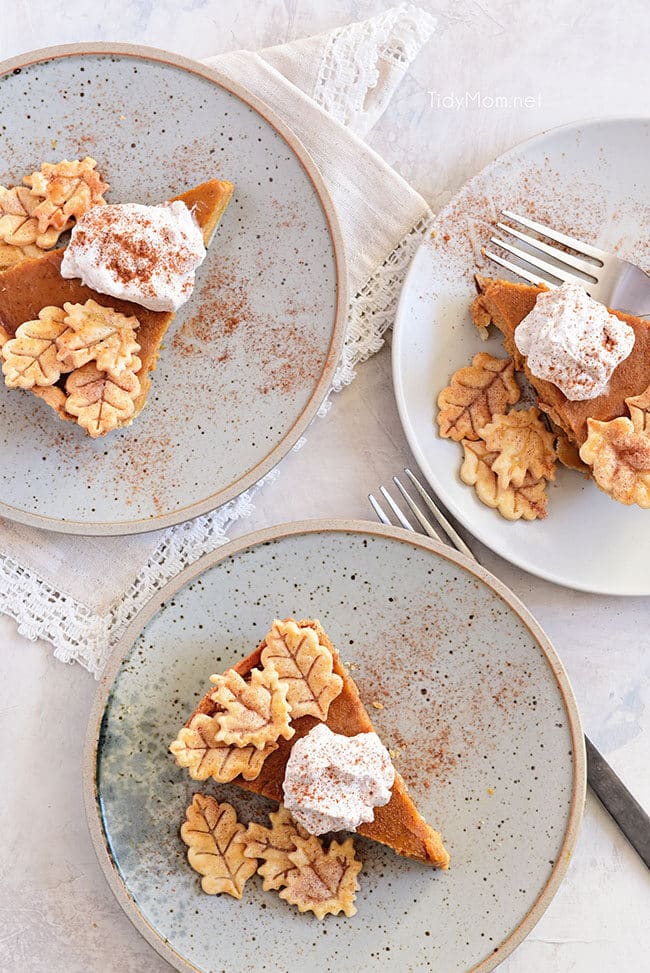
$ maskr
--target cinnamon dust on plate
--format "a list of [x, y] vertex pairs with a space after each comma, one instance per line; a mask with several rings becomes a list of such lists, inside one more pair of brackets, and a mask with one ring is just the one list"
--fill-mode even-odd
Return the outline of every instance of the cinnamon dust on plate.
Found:
[[[171, 340], [171, 351], [183, 359], [205, 358], [221, 364], [232, 359], [235, 354], [250, 356], [256, 367], [255, 391], [263, 396], [273, 393], [292, 396], [315, 383], [323, 368], [323, 355], [317, 339], [307, 322], [312, 309], [286, 297], [280, 316], [256, 310], [250, 293], [255, 284], [240, 276], [237, 258], [224, 257], [205, 280], [197, 284], [193, 304], [199, 309], [177, 327]], [[258, 263], [268, 260], [268, 256], [260, 252]], [[238, 397], [239, 389], [227, 393]]]

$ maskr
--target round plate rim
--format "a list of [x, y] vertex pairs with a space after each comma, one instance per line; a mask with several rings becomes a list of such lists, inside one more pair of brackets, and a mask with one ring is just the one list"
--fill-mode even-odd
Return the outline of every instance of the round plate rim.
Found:
[[316, 519], [288, 523], [255, 531], [239, 537], [196, 561], [173, 578], [144, 605], [133, 619], [112, 651], [100, 681], [88, 720], [83, 752], [82, 785], [86, 818], [95, 852], [107, 882], [123, 910], [139, 932], [167, 962], [182, 973], [198, 973], [198, 968], [178, 953], [144, 917], [129, 894], [108, 848], [99, 808], [96, 777], [98, 740], [103, 717], [111, 690], [120, 667], [141, 631], [166, 601], [198, 576], [226, 559], [252, 547], [294, 536], [323, 533], [349, 533], [370, 535], [395, 540], [429, 552], [458, 565], [492, 590], [519, 618], [540, 647], [555, 678], [567, 715], [572, 741], [573, 765], [572, 793], [568, 819], [561, 849], [545, 884], [533, 905], [515, 928], [497, 948], [499, 953], [489, 956], [473, 967], [470, 973], [490, 973], [526, 938], [549, 906], [565, 875], [577, 840], [585, 802], [587, 773], [584, 737], [576, 700], [565, 669], [549, 638], [524, 604], [506, 585], [480, 565], [442, 543], [400, 528], [354, 519]]
[[[453, 498], [446, 495], [442, 498], [442, 491], [428, 472], [430, 465], [408, 418], [405, 390], [400, 361], [404, 339], [406, 308], [411, 282], [415, 272], [415, 266], [427, 244], [421, 243], [411, 261], [400, 292], [393, 329], [392, 354], [392, 370], [393, 384], [401, 425], [412, 452], [432, 489], [440, 491], [441, 501], [459, 522], [478, 540], [503, 559], [535, 576], [569, 589], [599, 595], [622, 597], [636, 597], [650, 595], [650, 580], [645, 588], [633, 589], [586, 583], [534, 565], [523, 556], [512, 555], [503, 551], [489, 534], [463, 514]], [[459, 194], [469, 187], [489, 170], [526, 148], [557, 133], [615, 123], [636, 122], [646, 125], [650, 124], [650, 117], [636, 114], [590, 117], [545, 129], [515, 144], [489, 162], [462, 184], [447, 203], [435, 216], [430, 228], [435, 228], [444, 218]]]
[[120, 55], [167, 64], [208, 80], [232, 94], [251, 108], [277, 132], [297, 159], [313, 187], [328, 226], [336, 272], [336, 304], [330, 341], [322, 372], [301, 412], [283, 438], [253, 467], [228, 486], [207, 497], [168, 513], [142, 519], [95, 522], [82, 522], [58, 519], [20, 509], [0, 501], [0, 516], [21, 524], [62, 533], [86, 536], [123, 536], [147, 532], [173, 526], [214, 510], [241, 495], [278, 465], [305, 432], [331, 388], [332, 380], [342, 352], [345, 337], [348, 300], [347, 262], [341, 228], [335, 206], [318, 167], [305, 147], [287, 124], [260, 99], [216, 68], [190, 58], [154, 47], [124, 43], [87, 42], [55, 46], [30, 51], [0, 62], [0, 78], [20, 68], [25, 68], [37, 63], [81, 55]]

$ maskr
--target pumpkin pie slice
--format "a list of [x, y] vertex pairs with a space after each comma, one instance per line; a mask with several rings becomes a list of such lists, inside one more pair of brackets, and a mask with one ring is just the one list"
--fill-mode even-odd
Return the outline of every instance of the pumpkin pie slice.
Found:
[[[386, 805], [374, 807], [374, 821], [359, 824], [358, 833], [393, 849], [396, 853], [445, 870], [451, 861], [439, 833], [429, 825], [418, 811], [401, 776], [396, 772], [390, 800]], [[342, 681], [341, 691], [329, 702], [325, 723], [332, 732], [347, 736], [353, 736], [360, 733], [376, 732], [353, 679], [341, 662], [338, 654], [317, 620], [302, 620], [297, 625], [302, 629], [310, 628], [316, 632], [319, 642], [330, 650], [333, 660], [333, 671]], [[232, 783], [283, 804], [283, 784], [286, 766], [293, 744], [303, 737], [320, 721], [314, 715], [303, 715], [291, 721], [291, 725], [295, 732], [289, 740], [279, 736], [275, 748], [264, 759], [257, 776], [252, 780], [237, 776]], [[267, 644], [266, 638], [256, 650], [233, 667], [244, 680], [261, 664], [261, 656]], [[218, 710], [212, 689], [204, 697], [186, 724], [188, 727], [199, 713], [212, 718]]]
[[[140, 391], [135, 400], [135, 412], [123, 425], [128, 425], [144, 406], [151, 383], [150, 373], [155, 369], [163, 338], [175, 316], [171, 311], [152, 311], [137, 304], [102, 294], [82, 284], [78, 278], [66, 279], [61, 276], [60, 268], [64, 250], [57, 249], [37, 258], [25, 260], [0, 275], [0, 344], [12, 337], [23, 322], [37, 319], [39, 311], [48, 306], [63, 307], [64, 303], [83, 304], [90, 299], [101, 305], [113, 308], [128, 317], [135, 316], [139, 322], [137, 337], [141, 367], [136, 373], [140, 383]], [[234, 191], [233, 183], [214, 179], [202, 184], [174, 198], [185, 203], [194, 213], [203, 233], [204, 243], [208, 245]], [[75, 419], [65, 411], [65, 394], [59, 385], [47, 387], [35, 387], [31, 390], [55, 409], [62, 419]]]
[[579, 448], [588, 439], [588, 418], [604, 422], [629, 414], [625, 399], [643, 394], [650, 384], [650, 322], [616, 310], [609, 311], [634, 329], [635, 343], [629, 356], [617, 366], [612, 375], [606, 392], [589, 400], [569, 401], [557, 386], [532, 374], [527, 366], [526, 359], [518, 350], [514, 338], [516, 329], [534, 307], [538, 296], [545, 288], [476, 275], [475, 279], [478, 295], [471, 307], [472, 318], [479, 329], [485, 329], [492, 323], [503, 335], [505, 349], [514, 360], [516, 369], [523, 370], [538, 396], [540, 408], [547, 413], [553, 424], [564, 432], [570, 443]]

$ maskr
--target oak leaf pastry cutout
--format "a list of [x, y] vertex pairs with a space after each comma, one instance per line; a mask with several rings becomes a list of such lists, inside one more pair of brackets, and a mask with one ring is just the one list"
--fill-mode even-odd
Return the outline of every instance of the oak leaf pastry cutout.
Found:
[[588, 437], [580, 450], [580, 458], [591, 467], [593, 477], [600, 489], [619, 502], [628, 505], [635, 504], [644, 509], [650, 508], [650, 436], [636, 430], [633, 419], [619, 417], [606, 423], [588, 418]]
[[92, 361], [71, 373], [66, 382], [67, 398], [65, 408], [69, 414], [76, 417], [78, 422], [92, 438], [97, 438], [128, 422], [135, 415], [135, 401], [140, 391], [140, 382], [135, 372], [140, 369], [141, 364], [139, 358], [133, 358], [135, 369], [126, 369], [117, 375], [99, 370], [96, 363]]
[[269, 743], [274, 743], [281, 737], [289, 741], [296, 731], [290, 726], [290, 709], [287, 699], [288, 684], [279, 681], [277, 673], [272, 669], [252, 669], [250, 681], [246, 681], [233, 669], [228, 669], [225, 673], [211, 676], [211, 681], [217, 686], [211, 695], [211, 700], [224, 710], [214, 715], [219, 724], [219, 737], [222, 742], [239, 747], [251, 745], [263, 750]]
[[438, 397], [439, 410], [437, 420], [441, 437], [456, 440], [469, 439], [475, 441], [479, 439], [479, 431], [497, 415], [504, 413], [509, 405], [515, 405], [519, 400], [521, 391], [514, 375], [514, 365], [511, 358], [498, 359], [482, 351], [473, 357], [472, 365], [461, 368], [452, 375], [449, 386], [442, 390]]
[[289, 859], [289, 854], [296, 851], [298, 838], [309, 838], [308, 834], [293, 818], [290, 812], [283, 804], [278, 810], [269, 814], [271, 829], [254, 822], [249, 823], [245, 838], [245, 856], [262, 861], [256, 871], [263, 877], [263, 890], [277, 890], [286, 886], [289, 877], [298, 867]]
[[278, 748], [277, 743], [269, 743], [261, 750], [251, 745], [244, 747], [229, 746], [218, 740], [220, 730], [218, 721], [214, 717], [199, 713], [192, 718], [188, 726], [182, 728], [169, 748], [179, 766], [187, 769], [192, 779], [202, 781], [211, 778], [220, 783], [229, 783], [240, 775], [246, 780], [253, 780], [258, 777], [265, 759]]
[[32, 389], [36, 386], [52, 386], [60, 377], [63, 371], [68, 371], [58, 359], [57, 341], [68, 331], [63, 309], [48, 305], [40, 311], [37, 319], [25, 322], [17, 329], [15, 337], [3, 343], [0, 353], [3, 360], [2, 370], [5, 377], [5, 384], [10, 388]]
[[75, 421], [74, 417], [67, 413], [65, 406], [67, 398], [65, 391], [57, 385], [45, 387], [34, 386], [31, 390], [32, 393], [47, 403], [59, 416], [64, 421]]
[[69, 369], [76, 369], [94, 360], [99, 370], [118, 375], [128, 369], [133, 370], [140, 348], [135, 333], [139, 323], [136, 317], [130, 317], [90, 299], [83, 304], [64, 304], [68, 329], [57, 339], [58, 359]]
[[186, 811], [186, 819], [181, 828], [181, 838], [188, 847], [187, 857], [190, 865], [198, 874], [202, 875], [201, 886], [204, 892], [211, 895], [225, 893], [238, 899], [242, 899], [242, 891], [247, 880], [257, 870], [257, 862], [244, 855], [244, 825], [238, 822], [234, 808], [229, 803], [220, 803], [210, 796], [195, 794], [191, 804]]
[[336, 915], [342, 912], [349, 917], [357, 913], [354, 901], [358, 887], [357, 877], [363, 864], [356, 859], [352, 837], [341, 843], [333, 840], [326, 851], [318, 839], [312, 837], [304, 838], [297, 836], [296, 841], [296, 851], [288, 853], [288, 858], [295, 867], [294, 871], [288, 874], [286, 885], [279, 893], [280, 897], [291, 904], [296, 905], [301, 913], [311, 911], [320, 921], [328, 914]]
[[625, 400], [635, 431], [639, 433], [644, 433], [650, 436], [650, 385], [642, 394]]
[[0, 185], [0, 270], [5, 270], [27, 259], [41, 256], [44, 250], [50, 249], [57, 244], [60, 234], [58, 230], [50, 228], [41, 233], [38, 218], [35, 214], [39, 200], [32, 195], [27, 187], [23, 186], [8, 188]]
[[97, 164], [94, 159], [87, 157], [82, 160], [63, 160], [57, 164], [44, 163], [39, 170], [23, 178], [23, 182], [30, 190], [31, 195], [36, 198], [37, 205], [33, 210], [33, 216], [37, 219], [39, 232], [43, 233], [51, 229], [60, 234], [72, 224], [73, 219], [79, 219], [93, 206], [104, 204], [103, 194], [110, 186], [101, 179], [96, 169]]
[[479, 500], [489, 507], [496, 509], [506, 519], [512, 521], [523, 519], [529, 521], [545, 518], [547, 511], [546, 481], [542, 478], [537, 479], [528, 474], [520, 488], [511, 484], [506, 487], [502, 486], [492, 466], [499, 455], [497, 451], [490, 452], [483, 441], [475, 442], [463, 439], [464, 458], [460, 471], [460, 476], [464, 483], [474, 487]]
[[493, 421], [481, 429], [480, 436], [485, 443], [489, 452], [498, 453], [491, 466], [493, 472], [497, 474], [500, 486], [505, 489], [509, 486], [522, 487], [529, 476], [536, 480], [543, 478], [547, 480], [555, 480], [555, 463], [554, 436], [546, 427], [540, 418], [540, 411], [532, 406], [529, 410], [513, 411], [506, 415], [496, 415]]
[[262, 666], [275, 670], [280, 681], [287, 684], [287, 701], [290, 707], [292, 720], [307, 715], [313, 716], [320, 720], [326, 721], [330, 704], [342, 692], [343, 682], [340, 676], [333, 672], [333, 657], [330, 649], [320, 641], [316, 630], [310, 626], [299, 626], [295, 620], [289, 619], [284, 621], [275, 620], [265, 639], [261, 657]]

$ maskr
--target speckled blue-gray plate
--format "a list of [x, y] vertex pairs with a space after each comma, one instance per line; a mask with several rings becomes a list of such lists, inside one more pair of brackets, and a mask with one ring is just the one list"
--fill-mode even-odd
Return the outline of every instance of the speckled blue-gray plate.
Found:
[[[546, 637], [519, 601], [487, 572], [428, 539], [364, 522], [320, 521], [272, 529], [239, 540], [209, 556], [171, 582], [135, 620], [111, 659], [90, 719], [85, 757], [85, 791], [89, 823], [102, 868], [127, 914], [156, 949], [180, 970], [302, 972], [309, 968], [340, 973], [384, 969], [445, 971], [491, 970], [525, 937], [547, 906], [564, 875], [576, 838], [586, 790], [584, 745], [575, 701], [562, 666]], [[202, 894], [198, 877], [188, 866], [178, 831], [193, 792], [201, 790], [232, 802], [243, 820], [262, 819], [270, 804], [231, 785], [197, 784], [175, 765], [167, 747], [207, 687], [209, 674], [232, 665], [262, 639], [273, 616], [318, 617], [348, 664], [385, 743], [399, 752], [396, 761], [423, 813], [442, 833], [453, 860], [449, 873], [438, 873], [360, 838], [356, 844], [364, 863], [356, 917], [317, 919], [297, 912], [254, 877], [247, 883], [242, 901]]]
[[132, 533], [170, 525], [219, 506], [250, 486], [281, 459], [302, 434], [329, 389], [343, 342], [346, 281], [340, 236], [331, 201], [315, 166], [293, 134], [262, 105], [212, 69], [172, 54], [125, 45], [84, 45], [27, 54], [0, 65], [0, 184], [15, 184], [43, 162], [92, 155], [109, 184], [108, 201], [158, 203], [212, 177], [231, 179], [237, 188], [198, 275], [195, 293], [177, 316], [167, 336], [147, 404], [132, 426], [93, 442], [77, 424], [61, 422], [50, 408], [32, 395], [0, 387], [0, 515], [49, 529], [88, 534]]

